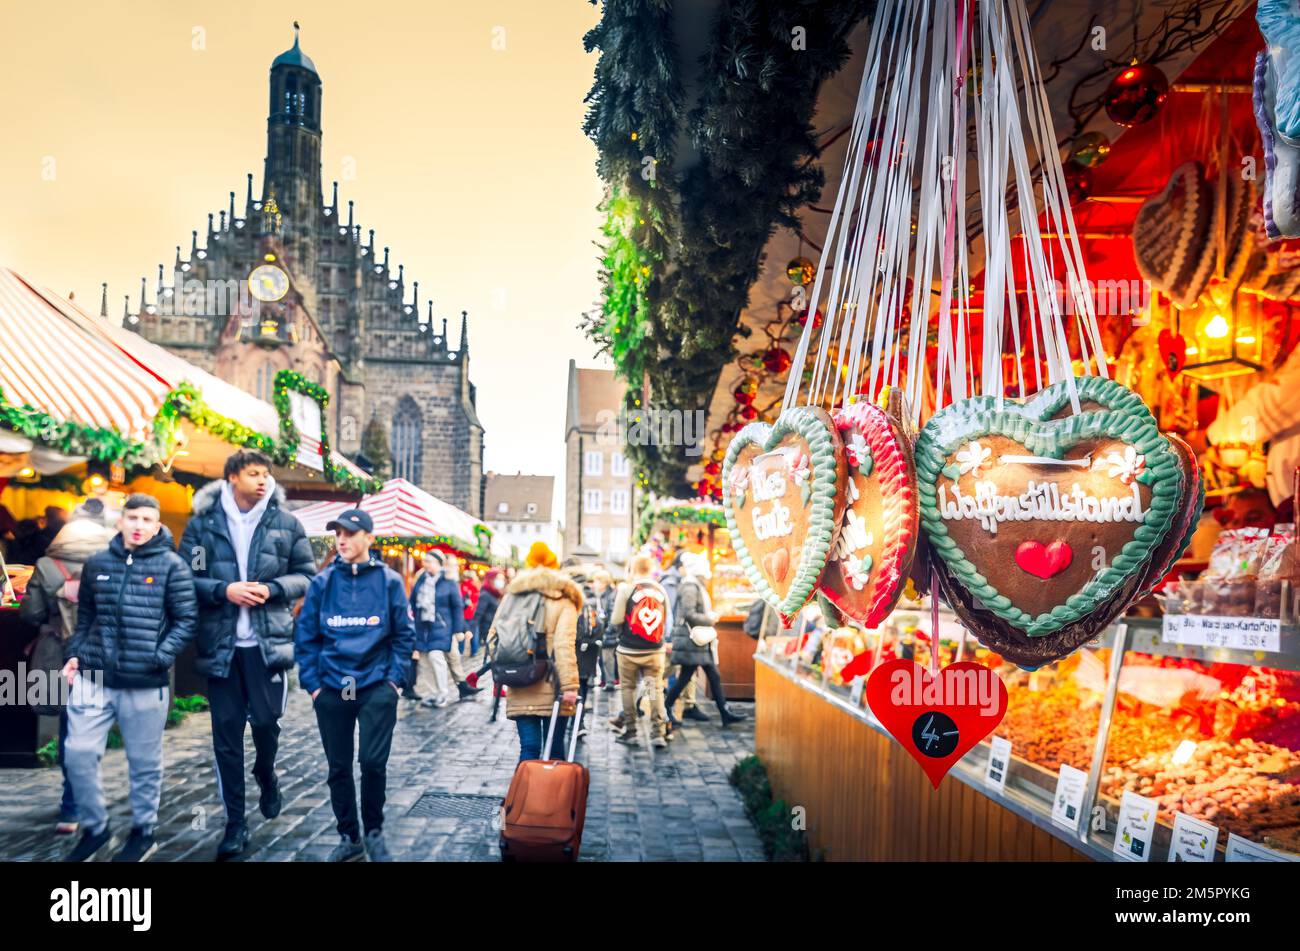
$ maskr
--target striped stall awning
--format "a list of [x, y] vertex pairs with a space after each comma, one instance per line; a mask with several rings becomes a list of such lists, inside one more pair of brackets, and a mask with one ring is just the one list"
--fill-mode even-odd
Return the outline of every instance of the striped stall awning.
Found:
[[159, 377], [129, 358], [112, 341], [70, 317], [66, 310], [72, 305], [51, 291], [39, 289], [11, 270], [0, 267], [0, 387], [5, 401], [12, 405], [26, 405], [43, 412], [57, 420], [111, 429], [132, 440], [146, 439], [153, 420], [170, 387]]
[[395, 478], [387, 482], [380, 492], [364, 497], [358, 505], [342, 502], [321, 502], [295, 510], [293, 514], [301, 521], [308, 535], [321, 536], [331, 534], [326, 526], [346, 509], [358, 507], [369, 514], [374, 522], [375, 534], [382, 537], [419, 537], [443, 535], [474, 545], [476, 541], [475, 527], [487, 525], [465, 512], [439, 499], [403, 479]]

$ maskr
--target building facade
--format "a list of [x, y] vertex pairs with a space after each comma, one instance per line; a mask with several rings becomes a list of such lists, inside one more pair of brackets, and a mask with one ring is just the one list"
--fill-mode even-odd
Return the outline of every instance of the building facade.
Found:
[[636, 513], [633, 473], [617, 425], [625, 387], [610, 370], [577, 368], [572, 359], [569, 363], [565, 440], [566, 444], [565, 513], [563, 526], [564, 554], [592, 558], [618, 565], [624, 565], [631, 552]]
[[332, 411], [327, 424], [333, 447], [353, 458], [359, 453], [367, 426], [383, 430], [392, 462], [390, 474], [404, 478], [475, 516], [483, 516], [483, 427], [476, 414], [476, 390], [470, 380], [467, 314], [461, 312], [458, 340], [452, 341], [445, 318], [436, 324], [431, 301], [422, 315], [418, 281], [407, 283], [402, 265], [392, 266], [388, 247], [376, 247], [373, 228], [365, 233], [354, 220], [352, 200], [341, 209], [336, 181], [329, 202], [324, 201], [321, 182], [322, 86], [320, 75], [295, 36], [294, 46], [274, 59], [271, 68], [267, 145], [261, 192], [256, 197], [250, 172], [243, 207], [237, 212], [234, 191], [225, 210], [209, 217], [204, 241], [195, 230], [187, 258], [178, 245], [170, 282], [161, 263], [152, 301], [147, 279], [142, 279], [139, 307], [125, 316], [126, 325], [158, 344], [267, 400], [276, 371], [294, 368], [330, 390]]
[[486, 476], [484, 521], [492, 528], [495, 537], [516, 548], [519, 559], [523, 559], [534, 542], [541, 541], [558, 554], [560, 550], [560, 532], [558, 523], [552, 516], [552, 504], [555, 480], [553, 476], [527, 475], [521, 474], [509, 475], [489, 472]]

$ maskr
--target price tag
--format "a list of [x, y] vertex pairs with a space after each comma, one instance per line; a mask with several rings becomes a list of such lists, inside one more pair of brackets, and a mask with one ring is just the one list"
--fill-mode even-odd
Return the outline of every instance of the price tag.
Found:
[[1225, 855], [1225, 861], [1232, 862], [1282, 862], [1295, 861], [1292, 857], [1280, 852], [1254, 843], [1233, 833], [1229, 833]]
[[1125, 860], [1145, 862], [1149, 860], [1153, 831], [1156, 823], [1157, 805], [1153, 799], [1127, 791], [1123, 794], [1113, 849], [1115, 855]]
[[1054, 800], [1052, 816], [1053, 822], [1072, 830], [1077, 829], [1079, 817], [1083, 810], [1083, 800], [1086, 790], [1087, 777], [1086, 773], [1067, 764], [1061, 764]]
[[1183, 615], [1165, 615], [1162, 622], [1162, 638], [1164, 642], [1218, 648], [1272, 652], [1280, 652], [1281, 623], [1279, 619], [1239, 617]]
[[1213, 825], [1180, 812], [1176, 812], [1167, 860], [1171, 862], [1213, 862], [1219, 829]]
[[986, 785], [1000, 792], [1005, 791], [1006, 775], [1010, 765], [1012, 744], [1005, 738], [994, 736], [991, 740], [990, 754], [984, 779]]
[[851, 681], [850, 692], [850, 698], [852, 703], [857, 706], [861, 706], [866, 681], [866, 677], [862, 676], [857, 676]]

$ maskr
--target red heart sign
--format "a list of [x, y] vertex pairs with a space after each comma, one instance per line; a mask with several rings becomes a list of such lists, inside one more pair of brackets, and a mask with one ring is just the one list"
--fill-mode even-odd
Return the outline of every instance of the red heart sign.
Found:
[[977, 663], [963, 662], [948, 665], [940, 671], [937, 679], [911, 659], [897, 659], [879, 665], [868, 679], [865, 692], [869, 708], [885, 728], [921, 766], [936, 789], [945, 775], [960, 758], [996, 728], [1007, 710], [1007, 690], [995, 671]]
[[1168, 328], [1161, 330], [1158, 336], [1158, 345], [1162, 363], [1172, 378], [1176, 378], [1186, 364], [1186, 339], [1180, 334], [1175, 336]]
[[1056, 575], [1068, 568], [1072, 561], [1072, 550], [1069, 544], [1062, 540], [1057, 540], [1046, 546], [1037, 541], [1027, 541], [1020, 544], [1015, 553], [1015, 561], [1021, 569], [1040, 578], [1047, 579]]

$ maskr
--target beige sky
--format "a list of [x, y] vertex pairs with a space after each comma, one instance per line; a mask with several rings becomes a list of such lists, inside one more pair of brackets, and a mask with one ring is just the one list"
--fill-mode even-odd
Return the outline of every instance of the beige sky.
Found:
[[[246, 171], [260, 190], [271, 59], [293, 43], [292, 20], [302, 23], [302, 47], [322, 74], [323, 187], [340, 178], [340, 205], [356, 201], [356, 219], [392, 256], [454, 327], [462, 308], [470, 312], [471, 371], [486, 432], [486, 467], [562, 476], [566, 360], [602, 366], [575, 324], [598, 298], [599, 182], [594, 147], [580, 130], [595, 59], [583, 51], [580, 38], [598, 19], [598, 8], [575, 0], [483, 0], [479, 3], [407, 2], [124, 0], [62, 4], [5, 2], [0, 45], [0, 264], [97, 307], [101, 281], [109, 281], [110, 316], [120, 318], [124, 293], [137, 303], [141, 275], [154, 281], [160, 261], [170, 269], [177, 243], [188, 253], [191, 229], [205, 230], [208, 213], [222, 210], [233, 188], [242, 214]], [[342, 180], [348, 164], [355, 164], [355, 180]]]

